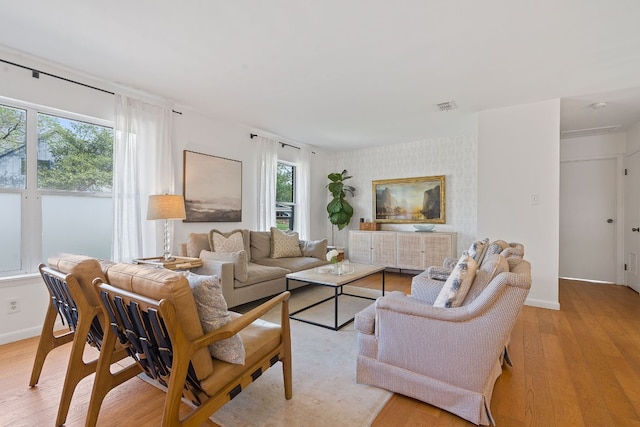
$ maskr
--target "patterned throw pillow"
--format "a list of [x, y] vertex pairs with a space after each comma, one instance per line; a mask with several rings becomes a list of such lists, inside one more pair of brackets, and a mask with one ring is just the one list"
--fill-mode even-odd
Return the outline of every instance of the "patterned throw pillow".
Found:
[[228, 233], [224, 233], [214, 229], [210, 233], [209, 237], [211, 249], [214, 252], [236, 252], [245, 250], [243, 235], [241, 230], [234, 230]]
[[475, 277], [477, 268], [477, 264], [473, 258], [465, 251], [460, 258], [451, 274], [447, 279], [433, 305], [434, 307], [451, 308], [460, 306], [464, 300]]
[[271, 252], [270, 257], [275, 258], [302, 257], [302, 252], [299, 245], [299, 240], [298, 233], [293, 232], [289, 233], [286, 233], [274, 227], [271, 227]]
[[[227, 308], [227, 304], [222, 294], [220, 282], [216, 276], [205, 276], [187, 272], [186, 276], [193, 293], [204, 334], [206, 334], [229, 323], [231, 319]], [[208, 345], [210, 354], [215, 358], [230, 363], [244, 365], [245, 361], [245, 349], [240, 335], [237, 334], [229, 338]]]
[[481, 261], [487, 248], [489, 238], [484, 238], [486, 239], [476, 241], [471, 245], [468, 251], [470, 256], [478, 263]]

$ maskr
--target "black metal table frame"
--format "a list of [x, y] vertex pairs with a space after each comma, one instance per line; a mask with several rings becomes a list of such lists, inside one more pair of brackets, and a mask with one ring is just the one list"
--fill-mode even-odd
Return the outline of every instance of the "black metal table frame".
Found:
[[[289, 291], [289, 280], [293, 280], [311, 285], [319, 286], [332, 287], [334, 288], [334, 295], [326, 298], [290, 313], [289, 318], [335, 331], [337, 331], [348, 324], [354, 321], [355, 316], [339, 325], [338, 322], [338, 296], [348, 296], [371, 300], [377, 299], [369, 297], [347, 293], [344, 292], [343, 287], [352, 283], [356, 282], [379, 272], [377, 271], [339, 285], [333, 285], [310, 281], [292, 278], [286, 278], [286, 290]], [[332, 326], [297, 317], [295, 315], [331, 300], [332, 298], [334, 301], [334, 326]], [[385, 290], [385, 269], [381, 270], [382, 276], [382, 296], [384, 296]]]

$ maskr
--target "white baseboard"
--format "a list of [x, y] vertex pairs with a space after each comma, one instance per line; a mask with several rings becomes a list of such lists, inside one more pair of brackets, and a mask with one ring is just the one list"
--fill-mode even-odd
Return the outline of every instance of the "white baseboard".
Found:
[[[36, 326], [13, 331], [0, 335], [0, 345], [9, 343], [29, 338], [36, 336], [40, 336], [42, 329], [42, 325], [38, 325], [40, 326]], [[55, 331], [64, 331], [68, 326], [62, 324], [59, 317], [57, 318], [54, 328]]]
[[527, 298], [524, 304], [530, 306], [548, 309], [556, 310], [560, 310], [560, 306], [559, 302], [550, 301], [546, 300], [541, 300], [537, 299]]
[[42, 326], [36, 326], [38, 327], [33, 327], [19, 330], [0, 335], [0, 345], [5, 344], [40, 335], [42, 330]]

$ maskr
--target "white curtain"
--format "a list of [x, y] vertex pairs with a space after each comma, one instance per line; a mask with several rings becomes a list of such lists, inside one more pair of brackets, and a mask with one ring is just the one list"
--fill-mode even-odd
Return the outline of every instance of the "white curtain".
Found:
[[310, 193], [310, 175], [311, 151], [303, 146], [300, 150], [299, 160], [296, 169], [295, 214], [294, 229], [298, 232], [300, 239], [310, 240], [310, 223], [311, 201], [309, 197]]
[[113, 185], [114, 221], [112, 252], [112, 259], [117, 262], [130, 262], [133, 258], [155, 256], [163, 251], [158, 252], [162, 246], [162, 221], [146, 221], [148, 196], [152, 194], [174, 193], [174, 171], [171, 141], [171, 126], [172, 116], [171, 109], [157, 106], [116, 94], [115, 99], [116, 120], [115, 120]]
[[267, 231], [272, 227], [276, 227], [276, 214], [275, 210], [276, 196], [276, 182], [277, 164], [278, 160], [277, 155], [277, 142], [268, 138], [257, 136], [258, 168], [258, 197], [257, 230], [262, 231]]

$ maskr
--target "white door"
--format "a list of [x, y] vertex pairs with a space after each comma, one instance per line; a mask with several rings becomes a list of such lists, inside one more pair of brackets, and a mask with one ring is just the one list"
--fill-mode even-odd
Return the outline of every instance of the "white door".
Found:
[[627, 158], [627, 175], [625, 178], [625, 223], [624, 230], [625, 252], [625, 264], [627, 265], [626, 276], [626, 285], [640, 293], [640, 282], [638, 260], [640, 253], [640, 196], [637, 191], [640, 185], [640, 152], [637, 152]]
[[617, 186], [615, 158], [593, 160], [561, 162], [560, 169], [560, 242], [559, 246], [560, 256], [560, 277], [564, 277], [616, 283], [616, 190]]

